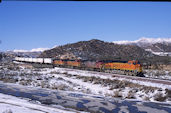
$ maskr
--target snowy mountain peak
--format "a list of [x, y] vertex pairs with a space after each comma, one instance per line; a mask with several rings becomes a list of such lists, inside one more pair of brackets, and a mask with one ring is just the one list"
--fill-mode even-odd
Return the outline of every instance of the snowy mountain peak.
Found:
[[126, 45], [130, 44], [128, 45], [136, 45], [146, 50], [147, 51], [152, 52], [154, 54], [162, 56], [171, 56], [171, 38], [149, 38], [143, 37], [139, 39], [134, 41], [127, 41], [129, 40], [121, 41], [113, 41], [113, 43]]
[[50, 48], [35, 48], [37, 49], [25, 50], [13, 50], [13, 52], [42, 52], [49, 49]]
[[113, 43], [122, 44], [139, 44], [137, 45], [142, 44], [149, 44], [162, 43], [171, 43], [171, 38], [149, 38], [143, 37], [139, 39], [134, 41], [122, 40], [124, 41], [113, 41]]

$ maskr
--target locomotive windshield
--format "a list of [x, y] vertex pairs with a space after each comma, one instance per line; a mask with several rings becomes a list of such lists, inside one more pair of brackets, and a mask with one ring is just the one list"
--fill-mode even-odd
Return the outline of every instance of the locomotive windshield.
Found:
[[138, 61], [134, 61], [133, 63], [134, 65], [139, 64], [141, 63]]

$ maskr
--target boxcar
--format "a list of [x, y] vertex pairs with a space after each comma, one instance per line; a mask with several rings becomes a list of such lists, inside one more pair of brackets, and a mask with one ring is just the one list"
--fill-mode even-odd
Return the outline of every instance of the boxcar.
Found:
[[33, 60], [34, 59], [30, 58], [29, 57], [28, 62], [33, 62]]
[[47, 64], [51, 64], [52, 63], [52, 59], [50, 58], [44, 58], [44, 63]]

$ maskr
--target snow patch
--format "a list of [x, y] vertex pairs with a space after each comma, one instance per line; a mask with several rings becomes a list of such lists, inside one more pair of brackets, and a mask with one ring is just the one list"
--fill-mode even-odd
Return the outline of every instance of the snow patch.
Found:
[[18, 49], [12, 51], [15, 52], [42, 52], [49, 49], [50, 48], [34, 48], [36, 49], [26, 50], [16, 50]]
[[29, 102], [29, 100], [27, 99], [23, 99], [13, 96], [2, 94], [0, 92], [0, 113], [74, 113], [74, 112], [63, 110], [56, 108], [43, 105], [42, 105], [38, 103], [37, 104]]
[[141, 43], [148, 44], [146, 43], [153, 44], [158, 43], [162, 43], [166, 42], [167, 43], [171, 43], [171, 38], [151, 38], [143, 37], [137, 40], [131, 41], [127, 40], [117, 41], [113, 41], [113, 43], [122, 44], [132, 44]]

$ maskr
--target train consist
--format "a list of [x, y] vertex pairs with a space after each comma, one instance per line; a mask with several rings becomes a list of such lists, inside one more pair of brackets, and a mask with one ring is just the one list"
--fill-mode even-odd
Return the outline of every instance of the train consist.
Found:
[[16, 61], [30, 63], [47, 64], [53, 65], [53, 67], [60, 67], [73, 68], [86, 70], [90, 70], [103, 72], [107, 72], [121, 74], [129, 75], [134, 76], [143, 76], [142, 69], [142, 67], [138, 60], [124, 61], [109, 61], [105, 60], [99, 61], [81, 60], [77, 60], [61, 59], [42, 58], [32, 58], [16, 57], [14, 60]]
[[14, 61], [25, 62], [30, 63], [34, 63], [47, 64], [52, 64], [52, 59], [50, 58], [30, 58], [20, 57], [16, 57], [15, 56]]

